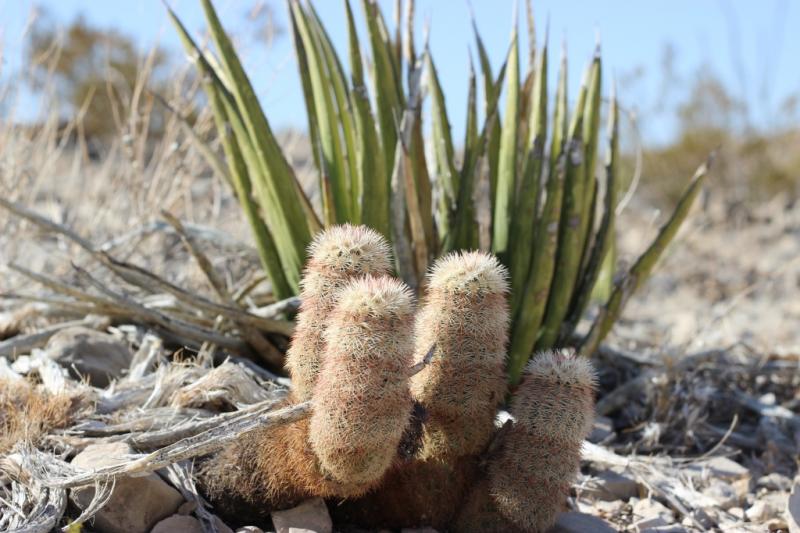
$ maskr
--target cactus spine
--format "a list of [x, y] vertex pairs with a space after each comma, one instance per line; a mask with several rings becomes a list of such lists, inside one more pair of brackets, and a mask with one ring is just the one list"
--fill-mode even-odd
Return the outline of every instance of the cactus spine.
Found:
[[500, 514], [525, 531], [543, 531], [552, 526], [563, 506], [571, 484], [579, 468], [581, 444], [592, 426], [596, 375], [591, 365], [585, 358], [577, 358], [571, 352], [544, 352], [536, 356], [526, 369], [522, 383], [515, 395], [511, 408], [515, 421], [498, 454], [489, 464], [489, 489], [493, 502]]
[[310, 422], [310, 443], [325, 473], [343, 483], [368, 484], [377, 483], [396, 458], [398, 445], [411, 414], [412, 404], [407, 377], [413, 354], [413, 304], [411, 292], [402, 282], [388, 277], [365, 277], [354, 281], [341, 290], [325, 334], [327, 343], [318, 380], [313, 392], [314, 410]]
[[301, 306], [293, 339], [287, 354], [286, 365], [291, 375], [294, 400], [303, 401], [310, 399], [320, 366], [325, 344], [324, 335], [325, 324], [335, 304], [337, 291], [353, 278], [363, 274], [383, 275], [391, 270], [391, 261], [388, 243], [380, 234], [364, 226], [345, 225], [333, 227], [319, 234], [309, 247], [309, 258], [301, 284]]
[[420, 311], [416, 324], [415, 360], [420, 362], [433, 345], [436, 352], [429, 365], [412, 379], [412, 395], [428, 412], [420, 458], [442, 460], [480, 452], [493, 432], [496, 409], [506, 390], [505, 351], [509, 318], [506, 297], [508, 289], [507, 273], [494, 256], [480, 252], [456, 252], [438, 260], [430, 273], [425, 305]]

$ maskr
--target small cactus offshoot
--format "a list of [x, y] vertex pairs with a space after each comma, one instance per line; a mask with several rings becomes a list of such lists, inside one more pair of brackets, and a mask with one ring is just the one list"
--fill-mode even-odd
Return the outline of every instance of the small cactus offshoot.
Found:
[[457, 252], [444, 257], [436, 262], [430, 274], [425, 303], [419, 313], [416, 326], [416, 361], [422, 361], [431, 346], [436, 346], [431, 363], [412, 379], [412, 395], [427, 410], [428, 422], [425, 426], [420, 458], [425, 459], [444, 459], [478, 453], [486, 444], [494, 430], [494, 420], [498, 404], [503, 400], [506, 390], [505, 359], [509, 317], [506, 296], [508, 289], [507, 272], [494, 256], [480, 252]]
[[411, 414], [412, 403], [406, 376], [412, 360], [413, 302], [410, 290], [400, 281], [387, 277], [365, 277], [351, 283], [340, 292], [337, 304], [330, 318], [325, 336], [327, 342], [319, 378], [314, 390], [314, 410], [310, 424], [310, 441], [324, 471], [339, 481], [349, 483], [371, 483], [379, 480], [393, 462], [402, 436]]
[[388, 244], [380, 234], [364, 226], [345, 225], [333, 227], [319, 234], [309, 247], [309, 257], [301, 284], [301, 306], [294, 335], [287, 354], [286, 365], [292, 377], [294, 398], [300, 402], [310, 399], [320, 366], [325, 343], [323, 336], [326, 322], [334, 307], [337, 290], [354, 278], [365, 274], [378, 275], [387, 274], [391, 268], [391, 259]]
[[242, 506], [258, 517], [313, 496], [332, 499], [334, 516], [361, 526], [392, 528], [428, 525], [460, 531], [545, 531], [555, 520], [579, 465], [580, 446], [592, 422], [595, 379], [590, 362], [566, 352], [541, 352], [527, 367], [509, 408], [514, 422], [498, 433], [495, 424], [496, 413], [506, 394], [506, 347], [509, 322], [507, 272], [494, 256], [481, 252], [456, 252], [439, 260], [430, 273], [422, 308], [415, 315], [413, 294], [404, 283], [388, 276], [389, 256], [384, 239], [364, 228], [348, 226], [329, 229], [316, 240], [305, 272], [301, 318], [288, 356], [294, 389], [284, 405], [311, 400], [311, 417], [292, 424], [251, 432], [207, 462], [202, 469], [204, 490], [217, 508], [228, 516], [243, 516]]
[[552, 526], [563, 507], [571, 485], [578, 470], [582, 443], [591, 428], [594, 415], [594, 395], [596, 378], [591, 363], [566, 351], [541, 353], [535, 356], [524, 372], [522, 384], [516, 392], [511, 407], [511, 414], [516, 418], [513, 427], [505, 437], [500, 453], [490, 462], [489, 471], [490, 495], [497, 508], [503, 516], [524, 530], [543, 531]]

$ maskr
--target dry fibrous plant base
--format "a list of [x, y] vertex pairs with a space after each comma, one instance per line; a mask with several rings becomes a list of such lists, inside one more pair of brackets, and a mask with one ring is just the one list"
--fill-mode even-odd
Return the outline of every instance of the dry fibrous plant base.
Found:
[[434, 345], [435, 351], [430, 363], [412, 379], [411, 387], [414, 398], [425, 408], [427, 416], [419, 458], [442, 460], [478, 453], [485, 446], [494, 430], [494, 418], [498, 404], [503, 400], [506, 390], [505, 358], [509, 317], [506, 296], [508, 288], [506, 271], [493, 256], [480, 252], [457, 252], [439, 259], [431, 271], [424, 305], [420, 311], [416, 322], [415, 361], [420, 362]]
[[314, 408], [310, 423], [310, 443], [325, 472], [340, 482], [374, 486], [395, 460], [403, 433], [411, 418], [412, 403], [408, 382], [408, 373], [413, 353], [413, 300], [410, 290], [399, 280], [385, 277], [366, 277], [353, 281], [342, 289], [325, 332], [326, 344], [320, 373], [313, 394]]
[[290, 508], [311, 497], [358, 497], [364, 493], [366, 487], [336, 482], [323, 473], [309, 442], [309, 418], [297, 422], [245, 434], [237, 442], [206, 461], [201, 467], [199, 475], [203, 491], [220, 514], [235, 523], [267, 522], [272, 511]]
[[525, 371], [522, 384], [516, 392], [511, 407], [511, 414], [516, 418], [511, 429], [504, 437], [500, 450], [489, 462], [488, 489], [491, 500], [499, 513], [522, 529], [532, 531], [544, 531], [554, 523], [558, 513], [562, 511], [569, 489], [579, 469], [582, 443], [591, 428], [594, 412], [595, 374], [588, 360], [563, 352], [546, 352], [537, 355]]
[[34, 444], [51, 429], [67, 427], [78, 409], [79, 399], [67, 393], [53, 394], [26, 380], [4, 380], [0, 381], [0, 453], [10, 451], [16, 444], [26, 442]]
[[521, 529], [504, 517], [497, 509], [489, 493], [489, 483], [487, 479], [481, 478], [473, 486], [464, 499], [457, 516], [451, 525], [450, 530], [456, 533], [494, 533], [499, 532], [510, 533], [525, 532]]
[[300, 402], [310, 399], [320, 366], [325, 344], [324, 335], [325, 325], [335, 305], [337, 291], [350, 280], [361, 275], [380, 275], [388, 273], [391, 268], [391, 259], [388, 244], [380, 234], [364, 226], [345, 225], [333, 227], [319, 234], [309, 247], [309, 258], [301, 284], [301, 306], [294, 335], [285, 361], [293, 382], [293, 397]]
[[442, 529], [450, 527], [478, 472], [478, 456], [463, 456], [450, 463], [434, 460], [425, 461], [413, 460], [406, 463], [398, 462], [386, 475], [380, 486], [360, 498], [334, 504], [330, 506], [335, 523], [352, 524], [369, 528], [421, 527], [427, 526]]

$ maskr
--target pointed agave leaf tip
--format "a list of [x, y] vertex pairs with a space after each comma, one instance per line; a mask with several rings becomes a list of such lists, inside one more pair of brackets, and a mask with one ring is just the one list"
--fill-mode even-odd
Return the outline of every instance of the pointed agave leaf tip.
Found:
[[516, 31], [518, 24], [518, 22], [519, 0], [515, 0], [513, 4], [512, 11], [512, 26], [514, 29], [514, 31]]
[[470, 0], [466, 0], [466, 5], [474, 32], [477, 34], [478, 32], [477, 24], [476, 19], [474, 8]]
[[545, 27], [544, 42], [544, 44], [546, 47], [549, 41], [550, 25], [550, 14], [548, 13], [546, 18]]
[[609, 100], [612, 104], [616, 104], [617, 96], [617, 84], [616, 75], [612, 74], [610, 94]]
[[600, 59], [601, 53], [601, 35], [600, 28], [596, 26], [595, 33], [595, 42], [594, 59], [596, 60]]

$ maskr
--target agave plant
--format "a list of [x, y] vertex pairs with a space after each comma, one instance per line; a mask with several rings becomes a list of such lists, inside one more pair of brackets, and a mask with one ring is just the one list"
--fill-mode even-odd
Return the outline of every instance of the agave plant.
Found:
[[[319, 181], [321, 208], [318, 214], [301, 188], [274, 135], [264, 111], [210, 0], [201, 0], [216, 52], [199, 46], [171, 10], [170, 15], [190, 56], [200, 71], [226, 159], [226, 172], [253, 232], [262, 263], [277, 297], [296, 295], [308, 243], [321, 228], [345, 222], [368, 225], [387, 237], [393, 246], [397, 272], [411, 287], [418, 288], [432, 260], [456, 249], [480, 249], [493, 251], [509, 269], [511, 280], [511, 339], [508, 360], [510, 381], [515, 384], [534, 349], [543, 350], [575, 342], [575, 328], [587, 308], [596, 282], [614, 247], [619, 174], [618, 108], [613, 89], [609, 99], [604, 172], [599, 162], [601, 141], [602, 65], [599, 47], [588, 66], [578, 95], [570, 108], [567, 92], [567, 56], [562, 52], [555, 103], [549, 111], [547, 38], [540, 48], [530, 47], [524, 73], [516, 22], [505, 64], [495, 73], [476, 27], [475, 35], [483, 85], [483, 120], [479, 120], [476, 73], [470, 68], [466, 134], [459, 151], [452, 135], [445, 98], [428, 45], [418, 52], [413, 32], [413, 0], [407, 0], [402, 18], [400, 0], [396, 4], [397, 29], [391, 32], [375, 0], [361, 0], [369, 44], [360, 43], [350, 0], [343, 0], [350, 40], [347, 71], [311, 2], [287, 1], [308, 120], [308, 131]], [[577, 341], [582, 353], [591, 354], [611, 328], [629, 297], [644, 281], [685, 218], [708, 170], [704, 163], [691, 180], [678, 205], [649, 248], [617, 282], [586, 335]], [[430, 113], [422, 113], [422, 99], [430, 96]], [[528, 8], [528, 32], [534, 36], [533, 19]], [[423, 121], [431, 121], [430, 136], [425, 139]], [[505, 88], [505, 103], [498, 102]]]

